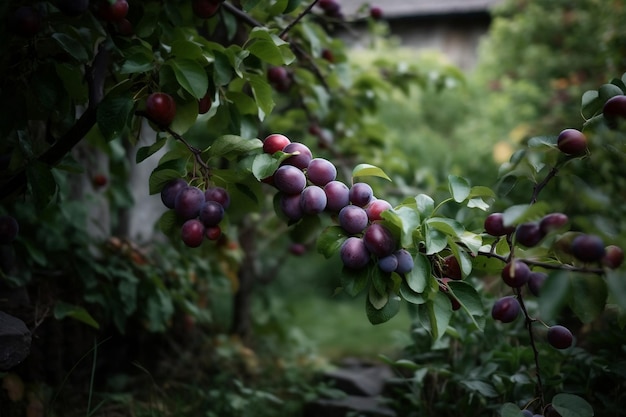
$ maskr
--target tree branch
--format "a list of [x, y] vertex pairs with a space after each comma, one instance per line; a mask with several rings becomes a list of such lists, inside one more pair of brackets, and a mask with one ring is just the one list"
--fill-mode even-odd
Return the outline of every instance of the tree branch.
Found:
[[279, 37], [284, 40], [284, 38], [291, 29], [307, 14], [308, 14], [318, 1], [319, 0], [315, 0], [310, 4], [289, 24], [280, 32]]
[[227, 11], [233, 15], [238, 19], [252, 27], [264, 27], [264, 25], [242, 10], [227, 2], [223, 2], [222, 7]]

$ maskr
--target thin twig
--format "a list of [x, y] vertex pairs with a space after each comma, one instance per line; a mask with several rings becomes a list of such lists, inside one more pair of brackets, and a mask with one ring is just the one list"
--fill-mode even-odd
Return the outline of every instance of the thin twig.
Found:
[[538, 196], [539, 194], [542, 190], [548, 183], [551, 179], [555, 177], [559, 170], [558, 166], [554, 166], [543, 180], [535, 185], [530, 203], [531, 205], [537, 202]]
[[237, 18], [247, 24], [254, 27], [264, 27], [264, 25], [242, 10], [227, 2], [223, 2], [222, 7]]
[[310, 4], [290, 23], [280, 32], [279, 37], [284, 40], [284, 38], [291, 29], [307, 14], [308, 14], [318, 1], [319, 0], [315, 0]]
[[[574, 265], [564, 264], [556, 264], [529, 259], [517, 258], [517, 260], [531, 266], [535, 266], [547, 269], [556, 270], [562, 270], [572, 272], [576, 272], [600, 275], [604, 274], [604, 270], [600, 268], [579, 267]], [[499, 255], [493, 252], [486, 252], [480, 251], [476, 254], [479, 256], [484, 256], [490, 258], [494, 258], [506, 263], [510, 261], [510, 257]]]

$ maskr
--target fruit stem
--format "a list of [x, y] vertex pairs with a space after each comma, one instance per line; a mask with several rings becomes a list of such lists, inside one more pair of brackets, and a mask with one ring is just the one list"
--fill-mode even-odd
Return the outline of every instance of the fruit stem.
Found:
[[528, 312], [523, 299], [521, 288], [516, 288], [515, 291], [517, 298], [525, 317], [525, 325], [528, 330], [531, 348], [532, 348], [533, 352], [536, 370], [536, 376], [537, 380], [536, 385], [536, 394], [540, 400], [540, 408], [543, 409], [545, 403], [544, 400], [544, 395], [540, 369], [539, 352], [536, 346], [534, 335], [532, 331], [532, 325], [536, 320], [531, 317]]
[[538, 198], [539, 194], [548, 183], [551, 179], [555, 177], [559, 170], [559, 165], [553, 167], [543, 180], [535, 185], [531, 199], [530, 203], [531, 205], [536, 203]]
[[227, 2], [223, 2], [222, 7], [237, 18], [251, 26], [256, 27], [263, 27], [264, 25], [245, 12]]
[[[533, 259], [516, 258], [520, 261], [525, 263], [530, 266], [535, 266], [552, 270], [561, 270], [575, 272], [586, 273], [598, 275], [603, 275], [605, 271], [601, 268], [579, 267], [578, 266], [566, 264], [557, 264], [532, 260]], [[505, 263], [509, 262], [512, 256], [503, 256], [491, 251], [487, 252], [479, 251], [476, 256], [483, 256], [491, 258], [495, 258]]]
[[199, 149], [193, 146], [186, 141], [183, 136], [174, 131], [170, 127], [166, 127], [162, 129], [164, 130], [185, 145], [194, 156], [195, 162], [199, 165], [209, 179], [211, 176], [211, 169], [205, 161], [201, 158], [202, 151]]

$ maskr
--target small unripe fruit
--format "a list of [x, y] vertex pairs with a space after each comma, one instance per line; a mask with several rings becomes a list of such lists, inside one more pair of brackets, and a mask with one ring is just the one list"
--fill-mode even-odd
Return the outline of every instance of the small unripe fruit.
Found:
[[304, 244], [300, 243], [292, 243], [289, 247], [289, 252], [294, 255], [297, 256], [301, 256], [305, 254], [307, 250], [306, 246]]
[[284, 92], [288, 91], [291, 86], [292, 82], [291, 76], [286, 68], [278, 66], [269, 68], [267, 72], [267, 78], [270, 83], [276, 90], [280, 92]]
[[108, 182], [108, 180], [106, 176], [102, 174], [97, 174], [93, 176], [92, 181], [92, 185], [96, 188], [100, 188], [105, 186]]
[[388, 273], [394, 272], [397, 269], [398, 265], [398, 261], [397, 257], [393, 254], [391, 254], [378, 260], [378, 266], [383, 272]]
[[603, 241], [599, 236], [583, 234], [574, 238], [571, 244], [571, 252], [578, 260], [585, 262], [594, 262], [599, 261], [605, 256], [605, 246]]
[[530, 275], [531, 271], [527, 264], [521, 261], [513, 260], [504, 266], [502, 271], [501, 276], [504, 282], [509, 286], [514, 288], [518, 288], [522, 286], [528, 282]]
[[458, 261], [454, 255], [447, 255], [443, 260], [442, 271], [441, 271], [444, 276], [450, 278], [454, 280], [462, 280], [463, 278], [461, 269], [460, 265]]
[[370, 8], [370, 15], [373, 19], [377, 20], [381, 19], [383, 15], [383, 10], [379, 7], [374, 6]]
[[547, 334], [547, 339], [549, 344], [554, 347], [558, 349], [566, 349], [572, 346], [573, 340], [573, 336], [569, 329], [563, 326], [559, 325], [554, 325], [549, 328]]
[[146, 113], [149, 119], [161, 127], [168, 127], [174, 119], [176, 114], [176, 105], [174, 99], [168, 93], [157, 92], [149, 95], [146, 101]]
[[516, 298], [512, 296], [508, 296], [500, 299], [495, 302], [492, 308], [491, 314], [493, 319], [497, 320], [503, 323], [509, 323], [514, 321], [518, 317], [521, 310], [521, 306]]
[[220, 226], [216, 225], [217, 226], [207, 227], [205, 229], [205, 237], [209, 240], [214, 241], [218, 240], [221, 236], [222, 232]]
[[209, 92], [207, 90], [207, 93], [202, 98], [198, 100], [198, 114], [205, 114], [211, 109], [212, 103], [212, 98]]
[[585, 135], [578, 130], [574, 129], [566, 129], [559, 133], [557, 140], [557, 146], [559, 150], [566, 154], [576, 156], [585, 154], [587, 147], [587, 139]]

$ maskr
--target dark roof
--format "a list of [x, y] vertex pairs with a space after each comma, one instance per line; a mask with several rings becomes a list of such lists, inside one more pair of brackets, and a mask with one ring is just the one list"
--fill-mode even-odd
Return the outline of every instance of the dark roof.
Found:
[[349, 15], [354, 13], [365, 4], [380, 7], [383, 11], [385, 17], [392, 18], [422, 16], [443, 15], [455, 15], [486, 12], [493, 6], [504, 0], [368, 0], [338, 0], [343, 10], [344, 14]]

